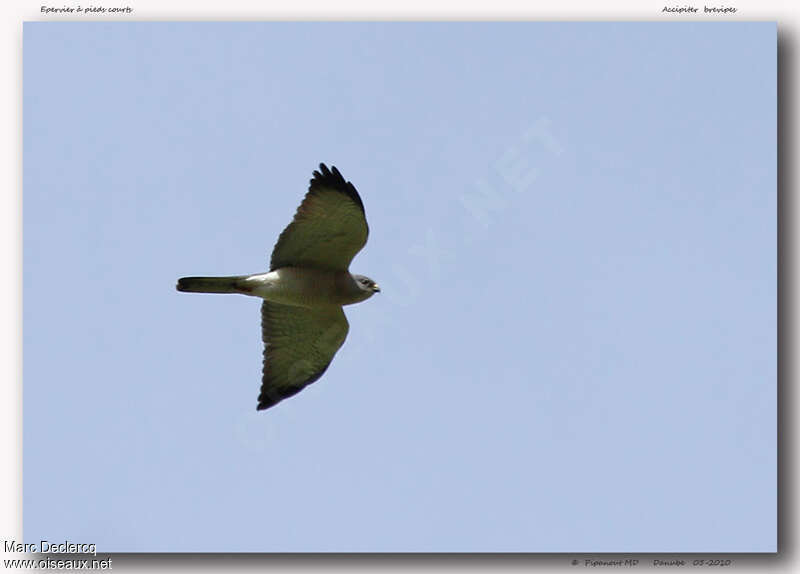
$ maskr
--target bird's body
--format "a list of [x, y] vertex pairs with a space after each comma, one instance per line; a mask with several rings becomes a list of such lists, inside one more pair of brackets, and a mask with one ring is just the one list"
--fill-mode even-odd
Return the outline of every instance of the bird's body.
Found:
[[224, 277], [193, 277], [181, 278], [177, 286], [178, 290], [184, 292], [219, 293], [235, 293], [259, 297], [267, 301], [287, 305], [313, 308], [325, 306], [337, 307], [361, 302], [373, 294], [359, 287], [353, 275], [346, 271], [334, 271], [323, 269], [284, 267], [270, 272], [251, 275]]
[[331, 171], [322, 163], [319, 171], [315, 171], [310, 187], [293, 220], [280, 235], [272, 254], [270, 271], [258, 274], [221, 277], [185, 277], [178, 280], [177, 290], [184, 292], [215, 293], [236, 293], [262, 298], [262, 339], [265, 344], [261, 391], [257, 409], [265, 409], [298, 392], [321, 376], [346, 338], [349, 327], [341, 306], [364, 301], [380, 290], [375, 282], [367, 277], [350, 273], [348, 268], [351, 260], [367, 241], [368, 230], [362, 201], [353, 185], [345, 180], [334, 166]]

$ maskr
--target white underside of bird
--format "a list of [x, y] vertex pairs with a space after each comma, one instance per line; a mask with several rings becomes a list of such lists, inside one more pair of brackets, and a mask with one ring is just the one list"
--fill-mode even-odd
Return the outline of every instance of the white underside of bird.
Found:
[[332, 271], [320, 269], [286, 267], [269, 272], [251, 275], [220, 277], [194, 277], [182, 278], [178, 285], [178, 290], [186, 292], [219, 293], [236, 293], [258, 297], [271, 302], [310, 308], [347, 305], [363, 301], [373, 293], [358, 287], [357, 278], [345, 271]]

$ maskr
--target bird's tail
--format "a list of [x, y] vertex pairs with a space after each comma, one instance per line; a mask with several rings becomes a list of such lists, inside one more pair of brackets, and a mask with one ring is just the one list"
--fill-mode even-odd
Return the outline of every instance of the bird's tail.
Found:
[[238, 286], [238, 282], [247, 276], [229, 276], [227, 277], [186, 277], [178, 279], [176, 287], [178, 291], [185, 292], [212, 293], [242, 293]]

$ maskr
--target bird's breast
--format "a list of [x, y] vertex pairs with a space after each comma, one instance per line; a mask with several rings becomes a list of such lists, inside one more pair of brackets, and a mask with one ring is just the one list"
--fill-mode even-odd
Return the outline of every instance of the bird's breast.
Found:
[[[285, 267], [267, 273], [249, 276], [241, 281], [242, 292], [277, 303], [308, 307], [331, 306], [339, 306], [345, 303], [342, 296], [343, 272], [306, 268]], [[346, 273], [348, 279], [350, 273]]]

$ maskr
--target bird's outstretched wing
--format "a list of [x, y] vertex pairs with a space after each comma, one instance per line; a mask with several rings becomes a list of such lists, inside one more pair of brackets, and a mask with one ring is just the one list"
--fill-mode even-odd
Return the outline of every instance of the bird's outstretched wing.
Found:
[[363, 203], [355, 187], [344, 179], [335, 166], [330, 171], [325, 164], [320, 164], [320, 171], [315, 171], [308, 191], [291, 222], [280, 235], [271, 255], [270, 270], [288, 266], [312, 267], [340, 271], [348, 270], [350, 262], [367, 241], [368, 229]]
[[262, 305], [262, 338], [265, 344], [262, 385], [257, 410], [269, 408], [282, 400], [295, 394], [321, 377], [346, 338], [350, 326], [341, 307], [309, 308], [285, 305], [264, 301]]

